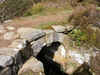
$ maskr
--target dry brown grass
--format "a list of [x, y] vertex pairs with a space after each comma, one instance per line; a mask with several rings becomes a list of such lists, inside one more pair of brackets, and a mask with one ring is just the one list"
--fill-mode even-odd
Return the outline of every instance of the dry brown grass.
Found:
[[88, 44], [96, 46], [98, 48], [100, 48], [100, 38], [99, 40], [100, 34], [100, 29], [98, 30], [97, 28], [96, 30], [91, 28], [93, 27], [96, 28], [94, 27], [96, 23], [100, 22], [100, 11], [96, 10], [96, 6], [94, 5], [83, 6], [79, 5], [81, 6], [77, 6], [73, 11], [72, 15], [70, 15], [69, 20], [70, 23], [77, 27], [78, 26], [82, 32], [86, 33], [87, 37], [88, 40], [86, 40]]
[[94, 24], [100, 19], [96, 16], [98, 16], [98, 11], [97, 13], [96, 6], [95, 5], [91, 5], [85, 6], [80, 5], [76, 7], [73, 11], [73, 12], [69, 17], [69, 23], [70, 21], [73, 25], [77, 26], [81, 25], [79, 26], [85, 27], [90, 24]]
[[92, 4], [99, 5], [100, 5], [100, 1], [98, 0], [67, 0], [68, 3], [73, 7], [75, 7], [81, 4], [84, 5]]

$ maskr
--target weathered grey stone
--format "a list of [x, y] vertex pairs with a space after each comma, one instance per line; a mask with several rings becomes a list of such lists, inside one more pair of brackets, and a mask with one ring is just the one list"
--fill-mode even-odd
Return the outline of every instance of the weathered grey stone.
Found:
[[67, 62], [66, 57], [66, 50], [63, 45], [61, 45], [57, 48], [59, 49], [54, 53], [54, 56], [53, 61], [54, 61], [62, 65], [62, 67], [64, 63]]
[[15, 27], [11, 26], [10, 26], [5, 27], [9, 30], [15, 30]]
[[25, 48], [27, 44], [26, 41], [27, 40], [17, 39], [13, 41], [8, 47], [14, 48], [15, 52], [17, 49], [21, 50]]
[[26, 38], [29, 42], [32, 41], [36, 40], [46, 35], [45, 34], [44, 32], [33, 32], [25, 36], [25, 40]]
[[4, 21], [4, 23], [8, 23], [13, 21], [11, 20], [8, 20]]
[[69, 36], [67, 35], [58, 36], [63, 39], [59, 41], [63, 44], [67, 51], [68, 50], [69, 50], [73, 43]]
[[61, 33], [66, 31], [66, 27], [65, 27], [61, 25], [53, 25], [52, 28], [57, 32]]
[[61, 33], [56, 33], [57, 42], [58, 40], [60, 43], [64, 43], [62, 42], [66, 40], [63, 39], [67, 36], [65, 34]]
[[65, 25], [66, 29], [67, 32], [73, 30], [74, 28], [74, 26], [72, 25]]
[[8, 32], [4, 34], [4, 40], [12, 40], [17, 38], [19, 36], [14, 32]]
[[15, 49], [12, 49], [16, 52], [22, 53], [21, 54], [25, 59], [27, 59], [31, 56], [32, 56], [33, 53], [31, 47], [30, 43], [23, 39], [18, 39], [14, 41], [13, 41], [11, 45], [8, 46]]
[[25, 39], [29, 41], [30, 42], [40, 38], [44, 36], [45, 36], [45, 32], [42, 31], [42, 30], [30, 28], [20, 28], [20, 30], [19, 28], [17, 32], [19, 32], [17, 33], [21, 35], [19, 36], [23, 39]]
[[58, 34], [55, 32], [53, 32], [46, 35], [46, 42], [48, 45], [54, 42], [57, 42], [59, 39]]
[[46, 42], [45, 37], [44, 37], [40, 39], [36, 41], [35, 40], [32, 44], [32, 47], [31, 47], [33, 51], [33, 56], [35, 56], [35, 58], [38, 54], [46, 44]]
[[13, 57], [20, 51], [14, 51], [14, 48], [0, 48], [0, 55], [1, 55], [13, 56]]
[[58, 42], [62, 43], [66, 40], [64, 40], [66, 36], [65, 34], [61, 33], [52, 32], [52, 33], [47, 34], [46, 37], [46, 41], [48, 45], [54, 42]]
[[14, 61], [12, 57], [10, 56], [8, 56], [0, 55], [0, 67], [6, 67], [12, 65]]
[[[91, 55], [88, 51], [88, 53], [83, 52], [85, 53], [81, 53], [80, 49], [79, 52], [77, 48], [76, 50], [75, 48], [71, 50], [66, 50], [63, 45], [60, 45], [58, 49], [54, 54], [54, 56], [53, 61], [54, 61], [60, 64], [63, 71], [68, 74], [72, 74], [77, 70], [80, 68], [84, 68], [85, 67], [84, 65], [83, 67], [84, 63], [89, 63], [91, 56]], [[86, 65], [88, 67], [88, 64]], [[84, 75], [86, 74], [84, 73], [83, 73]], [[86, 69], [88, 70], [90, 69]], [[81, 75], [81, 72], [80, 73]]]
[[23, 66], [20, 70], [19, 69], [18, 75], [46, 75], [44, 73], [43, 64], [35, 58], [33, 57], [31, 57]]
[[[16, 71], [19, 67], [21, 67], [23, 62], [21, 53], [19, 52], [21, 51], [14, 51], [14, 48], [0, 48], [0, 55], [9, 56], [13, 58], [13, 62], [12, 66], [15, 73], [16, 73]], [[8, 61], [6, 58], [5, 60], [7, 60], [7, 62], [5, 62], [10, 65], [11, 65], [10, 59], [10, 57]], [[2, 61], [1, 58], [0, 61]], [[7, 66], [8, 66], [8, 65], [7, 64]], [[15, 67], [15, 68], [14, 69], [14, 67]], [[9, 63], [10, 63], [10, 64], [9, 64]], [[16, 69], [16, 68], [17, 68], [17, 69]]]
[[[16, 74], [18, 70], [21, 66], [22, 66], [23, 62], [29, 58], [32, 54], [32, 52], [30, 48], [31, 48], [30, 45], [31, 44], [29, 44], [24, 40], [16, 40], [12, 43], [13, 44], [8, 46], [11, 48], [0, 48], [0, 55], [3, 55], [12, 57], [14, 61], [13, 62], [12, 67], [11, 65], [12, 69], [13, 75], [18, 75]], [[2, 61], [1, 58], [0, 61]], [[9, 62], [6, 63], [9, 64]], [[5, 60], [7, 60], [6, 58]], [[8, 65], [7, 64], [7, 66], [8, 66]]]
[[10, 67], [8, 67], [4, 68], [1, 72], [0, 70], [0, 75], [12, 75], [12, 71]]
[[53, 30], [49, 29], [45, 30], [42, 31], [46, 33], [47, 34], [51, 34], [49, 33], [55, 32]]

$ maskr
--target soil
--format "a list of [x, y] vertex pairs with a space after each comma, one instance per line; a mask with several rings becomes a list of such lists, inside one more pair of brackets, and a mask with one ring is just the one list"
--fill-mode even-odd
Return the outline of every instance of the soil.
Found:
[[[35, 17], [37, 18], [32, 18], [32, 16], [28, 17], [18, 18], [13, 19], [11, 22], [9, 22], [2, 24], [5, 28], [8, 26], [12, 26], [16, 29], [11, 32], [16, 32], [18, 28], [23, 27], [32, 27], [33, 28], [41, 24], [50, 22], [61, 21], [66, 17], [69, 15], [64, 13], [63, 14], [61, 13], [53, 15], [39, 16]], [[0, 48], [3, 47], [8, 47], [9, 43], [10, 45], [12, 41], [16, 39], [10, 40], [5, 40], [4, 41], [3, 36], [6, 32], [2, 34], [0, 34]], [[6, 29], [8, 33], [10, 31]]]

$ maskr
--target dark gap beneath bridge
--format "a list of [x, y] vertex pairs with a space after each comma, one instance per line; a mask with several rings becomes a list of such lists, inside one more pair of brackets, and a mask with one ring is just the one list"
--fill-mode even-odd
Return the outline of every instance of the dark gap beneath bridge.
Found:
[[39, 54], [37, 55], [37, 59], [41, 61], [43, 63], [45, 75], [69, 75], [65, 73], [61, 70], [61, 65], [53, 61], [54, 53], [59, 49], [57, 48], [61, 45], [60, 42], [54, 42], [49, 46], [47, 46], [47, 45], [43, 47]]

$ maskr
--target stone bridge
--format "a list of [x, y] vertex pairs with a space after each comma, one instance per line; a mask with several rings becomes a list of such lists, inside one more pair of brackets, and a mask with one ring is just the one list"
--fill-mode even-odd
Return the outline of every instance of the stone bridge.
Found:
[[[70, 33], [72, 29], [75, 29], [71, 26], [69, 26], [65, 27], [60, 25], [54, 26], [53, 25], [51, 30], [46, 30], [36, 29], [29, 27], [22, 27], [18, 28], [15, 32], [15, 28], [10, 26], [4, 26], [0, 25], [0, 46], [0, 75], [52, 75], [71, 75], [69, 74], [78, 75], [92, 75], [92, 72], [89, 70], [92, 69], [91, 64], [94, 68], [95, 66], [93, 65], [94, 61], [99, 67], [95, 69], [98, 75], [100, 74], [100, 66], [98, 61], [96, 60], [95, 62], [95, 58], [97, 58], [99, 60], [100, 53], [98, 52], [94, 52], [92, 48], [88, 49], [88, 50], [83, 47], [79, 48], [75, 47], [76, 46], [71, 46], [72, 42], [72, 41], [68, 35], [68, 33]], [[10, 43], [6, 43], [9, 41], [10, 41]], [[94, 60], [91, 60], [91, 56], [92, 58]], [[3, 44], [4, 42], [4, 46]]]

